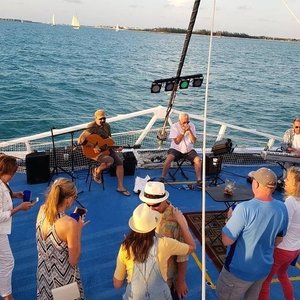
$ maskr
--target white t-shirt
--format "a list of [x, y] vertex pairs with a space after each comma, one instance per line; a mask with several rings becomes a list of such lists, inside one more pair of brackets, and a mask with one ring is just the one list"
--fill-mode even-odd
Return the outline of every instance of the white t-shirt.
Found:
[[[182, 131], [181, 126], [179, 122], [173, 123], [170, 129], [169, 139], [171, 139], [171, 148], [172, 148], [184, 154], [189, 152], [190, 151], [194, 148], [194, 144], [191, 141], [189, 137], [189, 132], [186, 132], [181, 142], [178, 144], [175, 143], [174, 140]], [[191, 132], [192, 132], [194, 136], [196, 136], [196, 132], [194, 124], [190, 122], [189, 124]]]
[[287, 233], [283, 238], [283, 240], [277, 247], [281, 249], [288, 250], [292, 251], [300, 249], [300, 199], [296, 199], [295, 197], [291, 196], [290, 196], [285, 200], [285, 204], [288, 210], [289, 222]]
[[300, 150], [300, 134], [295, 134], [293, 140], [292, 147], [298, 150]]

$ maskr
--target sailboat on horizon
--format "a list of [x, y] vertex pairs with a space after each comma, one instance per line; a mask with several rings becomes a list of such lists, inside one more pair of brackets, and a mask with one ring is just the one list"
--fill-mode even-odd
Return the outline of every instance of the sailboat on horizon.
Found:
[[51, 26], [56, 26], [55, 19], [55, 15], [53, 14], [52, 18], [52, 22]]
[[117, 24], [115, 28], [115, 30], [117, 33], [120, 29], [119, 30], [119, 25]]
[[75, 29], [79, 29], [80, 27], [80, 25], [78, 17], [73, 15], [72, 19], [72, 23], [71, 24], [74, 30]]

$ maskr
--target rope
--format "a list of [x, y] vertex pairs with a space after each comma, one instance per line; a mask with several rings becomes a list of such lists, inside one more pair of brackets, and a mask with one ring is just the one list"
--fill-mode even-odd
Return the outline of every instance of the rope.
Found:
[[282, 2], [283, 2], [290, 13], [295, 19], [298, 24], [300, 25], [300, 20], [298, 18], [289, 7], [286, 1], [287, 0], [282, 0]]
[[192, 33], [196, 19], [200, 3], [200, 0], [195, 0], [193, 8], [191, 15], [189, 24], [181, 56], [176, 75], [174, 86], [170, 96], [165, 118], [163, 126], [158, 132], [157, 137], [159, 140], [161, 145], [163, 141], [167, 139], [166, 127], [171, 110], [175, 101], [177, 91], [180, 78], [179, 78], [181, 74], [185, 59], [189, 44]]
[[[213, 9], [211, 29], [210, 36], [209, 48], [208, 61], [206, 85], [205, 94], [204, 111], [203, 128], [203, 147], [202, 151], [203, 155], [203, 161], [202, 165], [206, 166], [206, 143], [207, 113], [208, 93], [208, 89], [210, 74], [211, 55], [212, 49], [212, 40], [213, 36], [214, 22], [216, 7], [216, 0], [214, 0]], [[206, 197], [205, 180], [202, 180], [202, 222], [201, 226], [202, 226], [201, 232], [202, 236], [202, 257], [201, 255], [202, 263], [202, 268], [206, 271], [206, 261], [205, 254], [206, 250], [205, 241], [205, 227], [206, 221], [205, 217], [206, 205]], [[205, 273], [203, 270], [202, 275], [202, 298], [200, 299], [206, 300], [206, 278]], [[202, 169], [202, 178], [206, 178], [206, 171], [204, 167]]]

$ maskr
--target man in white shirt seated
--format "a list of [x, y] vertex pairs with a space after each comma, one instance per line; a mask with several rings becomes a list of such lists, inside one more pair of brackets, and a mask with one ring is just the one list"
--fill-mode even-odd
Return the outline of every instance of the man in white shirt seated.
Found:
[[297, 156], [300, 156], [300, 117], [298, 117], [293, 120], [293, 127], [285, 132], [283, 138], [283, 150], [284, 150]]
[[186, 113], [181, 113], [179, 116], [179, 121], [173, 124], [170, 129], [169, 139], [171, 139], [171, 146], [168, 152], [166, 160], [165, 160], [160, 181], [165, 181], [165, 177], [167, 174], [171, 164], [174, 160], [184, 156], [189, 161], [194, 164], [195, 174], [196, 174], [197, 186], [201, 187], [201, 176], [202, 160], [194, 149], [194, 145], [196, 141], [196, 132], [194, 124], [189, 120], [189, 115]]
[[[292, 154], [300, 157], [300, 117], [296, 117], [293, 121], [292, 126], [293, 127], [289, 129], [284, 133], [283, 138], [282, 150]], [[296, 165], [288, 162], [284, 162], [283, 178], [286, 178], [286, 170], [290, 167], [294, 165]]]

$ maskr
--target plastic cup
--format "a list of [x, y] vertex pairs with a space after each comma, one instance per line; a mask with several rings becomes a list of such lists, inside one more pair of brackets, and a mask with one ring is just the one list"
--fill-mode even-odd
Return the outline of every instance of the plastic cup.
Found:
[[23, 193], [23, 201], [26, 201], [27, 202], [31, 200], [31, 191], [29, 190], [24, 190]]

